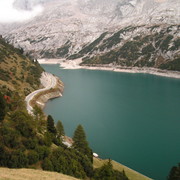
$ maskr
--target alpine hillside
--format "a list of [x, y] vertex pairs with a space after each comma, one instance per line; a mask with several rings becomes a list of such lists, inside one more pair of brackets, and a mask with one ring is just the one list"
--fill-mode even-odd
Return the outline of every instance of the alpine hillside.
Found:
[[40, 86], [40, 81], [41, 73], [44, 71], [37, 61], [32, 60], [28, 58], [29, 57], [23, 55], [23, 49], [18, 49], [7, 43], [4, 39], [0, 37], [0, 87], [1, 93], [5, 93], [3, 94], [8, 96], [12, 95], [17, 96], [16, 91], [20, 96], [24, 97], [28, 94], [34, 90], [39, 88]]
[[[113, 169], [113, 165], [110, 160], [101, 166], [94, 168], [93, 165], [93, 154], [86, 139], [85, 131], [81, 125], [77, 127], [74, 133], [73, 139], [71, 144], [72, 148], [68, 148], [68, 146], [63, 143], [66, 138], [63, 126], [60, 120], [55, 126], [54, 120], [51, 115], [46, 116], [43, 112], [42, 109], [37, 106], [33, 106], [32, 113], [28, 113], [25, 101], [24, 100], [26, 95], [40, 87], [40, 78], [43, 70], [36, 60], [32, 60], [23, 54], [23, 49], [18, 49], [9, 44], [0, 36], [0, 116], [0, 179], [42, 179], [42, 175], [46, 179], [53, 179], [57, 178], [64, 179], [76, 179], [71, 177], [62, 175], [64, 174], [81, 179], [104, 179], [106, 176], [106, 171], [110, 172], [109, 179], [114, 179], [127, 180], [131, 179], [126, 176], [125, 171]], [[30, 168], [58, 172], [59, 174], [37, 171], [36, 172], [25, 170], [18, 171], [17, 168]], [[131, 177], [134, 173], [143, 179], [149, 179], [142, 175], [134, 172], [133, 170], [129, 173], [129, 168], [126, 168]], [[14, 168], [14, 169], [9, 170], [3, 167]], [[22, 176], [18, 176], [20, 172]], [[52, 91], [54, 89], [50, 87]]]
[[180, 24], [180, 0], [174, 0], [111, 0], [113, 1], [105, 0], [52, 0], [37, 2], [33, 4], [33, 2], [16, 0], [15, 4], [15, 8], [28, 9], [39, 2], [44, 8], [43, 12], [33, 19], [25, 23], [11, 25], [11, 30], [6, 27], [6, 29], [3, 34], [8, 41], [18, 47], [23, 47], [27, 53], [38, 58], [63, 58], [70, 59], [83, 58], [85, 64], [107, 64], [112, 63], [116, 65], [127, 66], [136, 66], [140, 67], [144, 66], [175, 70], [179, 70], [179, 56], [180, 36], [179, 32]]

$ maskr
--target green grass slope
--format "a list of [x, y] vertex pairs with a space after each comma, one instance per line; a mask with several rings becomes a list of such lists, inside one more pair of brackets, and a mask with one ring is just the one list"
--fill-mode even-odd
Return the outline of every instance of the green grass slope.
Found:
[[[129, 179], [130, 180], [151, 180], [151, 178], [145, 176], [136, 171], [133, 170], [129, 168], [128, 167], [121, 164], [112, 160], [112, 164], [114, 169], [122, 172], [124, 170], [126, 174], [126, 175]], [[104, 160], [96, 158], [93, 159], [93, 164], [94, 168], [98, 168], [102, 166], [106, 163], [108, 162], [108, 160]]]

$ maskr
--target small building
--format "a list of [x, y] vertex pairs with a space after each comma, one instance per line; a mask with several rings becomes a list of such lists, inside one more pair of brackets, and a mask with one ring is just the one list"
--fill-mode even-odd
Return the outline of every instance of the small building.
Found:
[[98, 154], [94, 153], [93, 152], [93, 156], [96, 158], [100, 157], [99, 156]]

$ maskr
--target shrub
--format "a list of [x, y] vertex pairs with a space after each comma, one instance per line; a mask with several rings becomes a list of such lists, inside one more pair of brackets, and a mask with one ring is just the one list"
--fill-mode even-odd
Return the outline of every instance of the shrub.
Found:
[[51, 171], [55, 170], [53, 168], [52, 162], [47, 158], [42, 162], [42, 166], [43, 170]]
[[35, 134], [35, 130], [33, 126], [34, 124], [33, 125], [33, 120], [32, 116], [30, 116], [27, 112], [23, 111], [18, 111], [14, 112], [11, 116], [12, 122], [13, 120], [15, 124], [15, 128], [22, 134], [22, 136], [29, 138], [27, 137], [34, 137]]
[[170, 180], [179, 180], [180, 178], [180, 163], [178, 166], [174, 166], [172, 167], [168, 177], [167, 179]]
[[19, 132], [16, 131], [16, 130], [4, 127], [1, 128], [1, 129], [3, 140], [4, 145], [10, 148], [15, 148], [19, 147], [20, 143], [20, 136]]
[[33, 138], [34, 139], [31, 138], [27, 138], [29, 139], [24, 139], [23, 142], [24, 146], [28, 149], [35, 149], [35, 148], [37, 144], [37, 139]]
[[39, 160], [42, 160], [49, 156], [50, 152], [49, 148], [45, 146], [37, 146], [35, 150], [38, 154], [39, 156]]
[[27, 156], [28, 158], [29, 165], [31, 165], [37, 163], [39, 159], [39, 156], [37, 152], [32, 150], [30, 151], [29, 151]]
[[47, 146], [50, 147], [52, 143], [52, 137], [49, 132], [46, 132], [43, 139], [42, 144]]
[[26, 167], [28, 163], [28, 160], [26, 156], [21, 150], [19, 150], [12, 152], [10, 155], [10, 159], [8, 160], [8, 164], [7, 162], [9, 168], [19, 168]]

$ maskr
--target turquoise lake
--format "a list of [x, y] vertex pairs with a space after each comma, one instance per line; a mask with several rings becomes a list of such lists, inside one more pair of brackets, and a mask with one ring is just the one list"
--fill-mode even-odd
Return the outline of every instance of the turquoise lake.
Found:
[[51, 114], [56, 121], [62, 120], [67, 135], [72, 136], [74, 131], [78, 124], [82, 124], [86, 132], [87, 138], [92, 149], [103, 158], [110, 158], [123, 164], [143, 174], [156, 180], [165, 180], [172, 166], [177, 165], [180, 161], [180, 79], [167, 78], [146, 74], [139, 74], [123, 73], [104, 71], [85, 70], [81, 69], [77, 70], [70, 70], [60, 69], [58, 65], [41, 65], [45, 70], [52, 73], [61, 78], [65, 86], [64, 92], [62, 98], [58, 98], [48, 101], [44, 110], [46, 114]]

